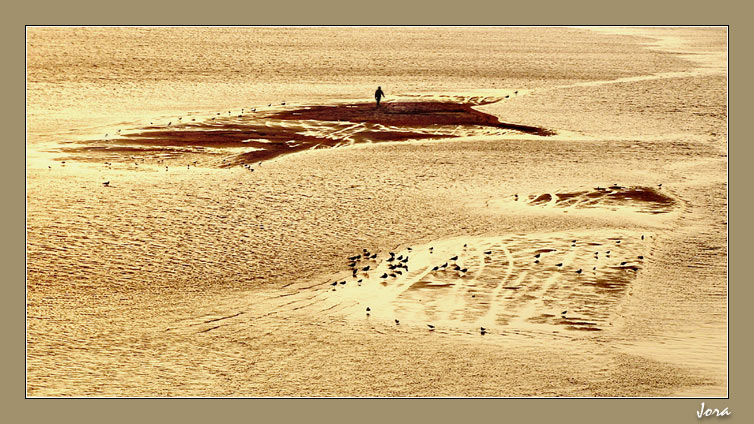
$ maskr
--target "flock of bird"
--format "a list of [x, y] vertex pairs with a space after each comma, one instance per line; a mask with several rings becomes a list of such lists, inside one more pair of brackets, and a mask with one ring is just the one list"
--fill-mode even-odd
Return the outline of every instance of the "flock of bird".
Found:
[[[236, 117], [243, 117], [245, 113], [254, 112], [258, 111], [256, 107], [245, 108], [241, 108], [240, 112]], [[214, 121], [217, 117], [223, 114], [220, 112], [216, 112], [215, 116], [210, 119]], [[173, 125], [173, 121], [171, 119], [164, 127], [170, 127]], [[177, 118], [177, 122], [182, 123], [183, 121], [183, 116]], [[103, 139], [106, 140], [110, 137], [110, 133], [106, 133]], [[121, 135], [122, 129], [119, 129], [116, 131], [116, 135]], [[228, 116], [231, 116], [233, 113], [232, 109], [227, 111]], [[197, 118], [191, 118], [191, 122], [195, 122]], [[286, 105], [286, 102], [281, 102], [280, 105], [282, 106]], [[268, 103], [268, 107], [272, 107], [272, 103]], [[154, 125], [154, 121], [150, 121], [149, 124]]]
[[[250, 108], [241, 108], [241, 111], [238, 117], [242, 117], [247, 111], [256, 112], [257, 108], [255, 106]], [[240, 166], [250, 172], [254, 172], [254, 169], [251, 164], [242, 163]], [[130, 159], [134, 161], [134, 166], [138, 167], [139, 163], [137, 158], [131, 155]], [[104, 164], [108, 169], [112, 169], [113, 162], [105, 161]], [[196, 167], [199, 161], [194, 161], [187, 164], [187, 169], [190, 169], [192, 164]], [[110, 187], [110, 182], [109, 180], [102, 183], [104, 187]], [[164, 163], [164, 159], [158, 159], [155, 163], [159, 165]], [[166, 128], [172, 126], [173, 122], [172, 120], [166, 124]], [[121, 135], [123, 129], [118, 129], [115, 135]], [[108, 132], [104, 136], [104, 140], [106, 140], [111, 136]], [[183, 121], [183, 117], [178, 117], [177, 119], [178, 123]], [[222, 113], [217, 112], [215, 117], [210, 118], [213, 120]], [[233, 114], [232, 110], [227, 111], [229, 117]], [[139, 160], [144, 164], [146, 160], [144, 157]], [[169, 166], [165, 165], [165, 172], [169, 171]], [[66, 161], [61, 161], [61, 165], [65, 167]], [[280, 105], [284, 106], [287, 102], [281, 102]], [[154, 125], [154, 121], [150, 121], [150, 125]], [[52, 165], [48, 165], [48, 169], [52, 169]], [[272, 108], [272, 102], [267, 106]], [[197, 119], [192, 117], [191, 121], [195, 121]], [[223, 163], [226, 163], [227, 159], [223, 159]], [[257, 164], [261, 167], [261, 161]]]
[[[361, 286], [365, 278], [369, 278], [371, 272], [375, 271], [379, 267], [378, 254], [371, 252], [367, 249], [363, 249], [361, 253], [347, 258], [349, 267], [351, 271], [352, 283]], [[395, 252], [389, 252], [386, 260], [388, 271], [379, 275], [383, 285], [391, 279], [396, 278], [409, 270], [409, 254], [395, 256]], [[460, 257], [456, 254], [439, 264], [432, 267], [430, 273], [436, 275], [454, 271], [456, 276], [460, 278], [464, 277], [468, 271], [467, 267], [463, 267], [458, 263]], [[629, 261], [620, 261], [620, 267], [636, 272], [640, 268]], [[348, 279], [331, 281], [332, 291], [336, 291], [338, 286], [344, 286], [349, 283]], [[544, 255], [548, 252], [538, 252], [533, 256], [535, 264], [543, 265]], [[493, 252], [492, 250], [483, 251], [484, 261], [489, 261]], [[600, 251], [594, 251], [594, 261], [600, 260]], [[490, 331], [484, 327], [480, 327], [480, 334], [485, 335]], [[429, 331], [433, 331], [437, 328], [433, 324], [426, 323]], [[611, 250], [607, 250], [603, 252], [605, 258], [610, 258]], [[366, 307], [366, 317], [370, 316], [372, 311], [371, 307]], [[574, 238], [571, 242], [571, 247], [575, 247], [579, 241]], [[563, 269], [564, 263], [560, 262], [554, 265], [559, 269]], [[584, 272], [583, 268], [578, 268], [574, 272], [579, 275]], [[561, 318], [565, 319], [568, 311], [561, 311]], [[636, 260], [643, 261], [645, 256], [637, 255]], [[434, 253], [434, 247], [429, 246], [428, 250], [430, 254]], [[621, 239], [615, 239], [616, 246], [621, 244]], [[394, 325], [400, 325], [400, 321], [396, 317]], [[465, 252], [469, 244], [463, 244]], [[594, 266], [591, 270], [596, 271], [598, 266]], [[407, 251], [412, 252], [412, 248], [408, 246]], [[645, 236], [641, 234], [641, 240], [645, 240]]]

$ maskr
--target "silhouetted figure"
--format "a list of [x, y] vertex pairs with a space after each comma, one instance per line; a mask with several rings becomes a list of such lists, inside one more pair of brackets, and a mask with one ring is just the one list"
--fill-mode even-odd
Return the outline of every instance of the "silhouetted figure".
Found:
[[380, 103], [382, 97], [385, 97], [385, 95], [383, 91], [382, 92], [381, 87], [378, 86], [378, 88], [375, 93], [376, 105], [377, 109], [379, 107]]

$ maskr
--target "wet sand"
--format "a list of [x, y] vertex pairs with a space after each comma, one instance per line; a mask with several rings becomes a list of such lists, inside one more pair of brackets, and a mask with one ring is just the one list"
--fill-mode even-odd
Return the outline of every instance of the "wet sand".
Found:
[[284, 110], [248, 108], [227, 115], [218, 113], [210, 119], [180, 118], [164, 124], [132, 129], [125, 133], [107, 134], [101, 139], [71, 142], [72, 146], [63, 148], [61, 152], [72, 153], [71, 159], [81, 160], [86, 157], [80, 154], [89, 154], [89, 160], [113, 160], [117, 160], [119, 155], [148, 154], [172, 152], [170, 158], [193, 153], [204, 153], [202, 149], [213, 148], [218, 149], [243, 148], [245, 152], [232, 157], [225, 157], [219, 166], [226, 167], [267, 160], [283, 155], [311, 149], [335, 147], [356, 143], [432, 139], [456, 137], [459, 129], [477, 130], [486, 127], [543, 136], [554, 135], [553, 131], [532, 126], [502, 123], [495, 116], [475, 110], [473, 106], [493, 103], [501, 99], [490, 98], [466, 103], [447, 101], [407, 101], [385, 102], [378, 108], [375, 103], [306, 106], [290, 108]]

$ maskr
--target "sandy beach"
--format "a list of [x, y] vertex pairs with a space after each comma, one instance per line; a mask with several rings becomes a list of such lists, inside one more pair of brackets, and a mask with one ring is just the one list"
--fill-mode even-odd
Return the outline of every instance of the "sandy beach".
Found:
[[[407, 40], [403, 47], [383, 54], [397, 60], [376, 72], [388, 97], [377, 109], [369, 97], [378, 84], [357, 70], [378, 66], [345, 59], [359, 44], [323, 53], [311, 69], [352, 68], [349, 88], [333, 92], [336, 76], [316, 88], [299, 88], [315, 76], [296, 73], [293, 59], [274, 59], [284, 75], [247, 78], [272, 81], [257, 94], [213, 84], [193, 75], [179, 92], [171, 76], [143, 93], [164, 93], [163, 110], [157, 100], [135, 101], [119, 76], [112, 97], [76, 108], [46, 100], [59, 90], [90, 94], [62, 76], [51, 41], [67, 36], [84, 43], [95, 35], [81, 28], [58, 34], [49, 29], [29, 29], [29, 140], [27, 144], [27, 396], [491, 396], [496, 397], [727, 396], [727, 57], [725, 28], [645, 29], [505, 28], [362, 29], [351, 43], [391, 36]], [[332, 29], [292, 28], [292, 43], [327, 45]], [[196, 91], [219, 94], [190, 109], [183, 103]], [[426, 47], [435, 43], [452, 58], [425, 72], [438, 55]], [[570, 40], [551, 54], [538, 37]], [[114, 30], [107, 41], [118, 47], [135, 35]], [[236, 40], [218, 28], [206, 40]], [[263, 39], [271, 28], [261, 28], [248, 39]], [[180, 30], [155, 28], [181, 40]], [[125, 106], [134, 112], [121, 118], [115, 111]], [[135, 80], [159, 80], [131, 71]], [[508, 72], [497, 78], [493, 68]]]

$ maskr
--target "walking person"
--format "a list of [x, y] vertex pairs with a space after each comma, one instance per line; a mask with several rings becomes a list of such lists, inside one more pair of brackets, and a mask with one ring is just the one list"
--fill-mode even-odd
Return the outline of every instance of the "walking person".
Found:
[[382, 92], [381, 87], [378, 86], [378, 88], [375, 93], [376, 105], [377, 108], [379, 108], [380, 102], [382, 97], [385, 97], [385, 95], [383, 91]]

